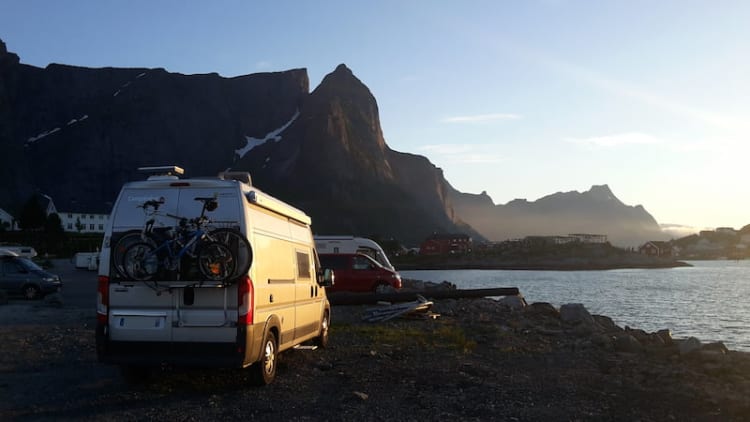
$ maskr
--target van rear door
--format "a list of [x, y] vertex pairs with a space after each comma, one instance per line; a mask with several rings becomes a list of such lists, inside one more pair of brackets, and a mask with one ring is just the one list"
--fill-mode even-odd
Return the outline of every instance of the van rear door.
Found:
[[[115, 341], [196, 342], [236, 342], [237, 299], [235, 287], [221, 287], [214, 283], [197, 280], [157, 280], [141, 281], [122, 280], [110, 284], [110, 338]], [[219, 207], [214, 211], [206, 214], [217, 226], [236, 228], [242, 227], [242, 218], [239, 189], [235, 186], [210, 187], [134, 188], [123, 192], [113, 218], [113, 244], [118, 234], [130, 230], [142, 228], [145, 222], [143, 209], [137, 207], [148, 200], [163, 200], [156, 215], [154, 227], [174, 227], [180, 222], [177, 216], [189, 219], [199, 217], [203, 203], [194, 199], [198, 197], [216, 197]], [[110, 280], [118, 280], [113, 276]]]

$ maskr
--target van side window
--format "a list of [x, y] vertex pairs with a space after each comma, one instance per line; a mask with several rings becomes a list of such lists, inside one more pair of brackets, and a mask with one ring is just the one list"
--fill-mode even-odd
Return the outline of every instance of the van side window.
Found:
[[310, 265], [309, 256], [307, 253], [296, 251], [296, 256], [298, 271], [298, 278], [308, 279], [311, 277], [310, 270]]
[[321, 267], [323, 268], [335, 270], [340, 269], [348, 269], [348, 257], [344, 255], [325, 255], [319, 257], [321, 263]]
[[355, 256], [353, 259], [353, 269], [358, 270], [366, 270], [371, 269], [372, 265], [371, 265], [370, 261], [367, 260], [367, 258], [360, 256]]

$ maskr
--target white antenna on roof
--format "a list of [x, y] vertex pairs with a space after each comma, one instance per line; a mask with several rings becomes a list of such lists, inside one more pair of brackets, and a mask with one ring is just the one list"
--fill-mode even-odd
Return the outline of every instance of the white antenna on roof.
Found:
[[150, 175], [147, 180], [172, 179], [178, 179], [178, 176], [184, 174], [184, 169], [178, 166], [172, 165], [174, 166], [161, 166], [139, 167], [138, 170], [139, 172], [148, 174]]

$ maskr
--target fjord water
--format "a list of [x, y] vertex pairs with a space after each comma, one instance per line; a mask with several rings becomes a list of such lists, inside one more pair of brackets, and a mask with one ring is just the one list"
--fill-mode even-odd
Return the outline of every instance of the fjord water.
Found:
[[401, 271], [402, 277], [437, 282], [448, 280], [463, 289], [505, 287], [517, 287], [528, 303], [549, 302], [557, 307], [567, 303], [583, 303], [590, 313], [609, 316], [621, 327], [639, 328], [651, 332], [666, 328], [671, 330], [674, 338], [696, 337], [704, 342], [721, 341], [730, 349], [750, 351], [750, 260], [740, 261], [691, 261], [692, 267], [665, 269], [628, 269], [597, 271], [535, 271], [477, 270]]

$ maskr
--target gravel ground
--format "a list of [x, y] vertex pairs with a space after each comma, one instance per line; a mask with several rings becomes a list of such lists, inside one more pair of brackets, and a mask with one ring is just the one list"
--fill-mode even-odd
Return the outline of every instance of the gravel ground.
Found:
[[614, 336], [606, 336], [563, 324], [553, 313], [511, 310], [488, 300], [461, 300], [435, 304], [434, 310], [442, 314], [438, 319], [395, 320], [374, 324], [359, 322], [365, 306], [334, 307], [330, 348], [312, 351], [294, 350], [282, 354], [276, 382], [266, 387], [252, 387], [248, 371], [163, 368], [154, 372], [148, 383], [128, 384], [116, 368], [96, 362], [93, 310], [58, 308], [46, 304], [15, 301], [0, 307], [0, 336], [3, 340], [0, 374], [0, 420], [209, 420], [250, 418], [254, 420], [641, 420], [749, 420], [750, 364], [746, 353], [699, 351], [683, 355], [673, 345], [620, 351]]

